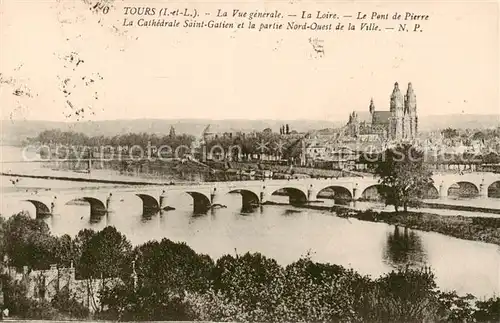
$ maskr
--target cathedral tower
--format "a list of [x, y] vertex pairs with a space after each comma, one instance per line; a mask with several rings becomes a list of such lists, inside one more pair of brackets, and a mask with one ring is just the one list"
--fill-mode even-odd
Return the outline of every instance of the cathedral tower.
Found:
[[352, 137], [356, 137], [359, 135], [360, 127], [358, 114], [354, 111], [349, 115], [349, 121], [348, 125], [349, 135]]
[[407, 130], [406, 137], [412, 139], [417, 138], [418, 128], [417, 107], [416, 100], [416, 96], [413, 89], [411, 82], [408, 85], [407, 92], [405, 96], [405, 118], [407, 121]]
[[389, 138], [392, 140], [399, 140], [403, 138], [403, 128], [404, 106], [404, 100], [403, 96], [400, 91], [397, 81], [394, 85], [394, 88], [390, 98], [390, 109], [391, 117], [390, 121]]

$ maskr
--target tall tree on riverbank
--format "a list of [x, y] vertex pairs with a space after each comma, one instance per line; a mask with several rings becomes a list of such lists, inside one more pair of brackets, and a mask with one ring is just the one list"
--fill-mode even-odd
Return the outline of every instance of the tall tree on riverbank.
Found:
[[380, 184], [378, 188], [379, 193], [382, 197], [387, 205], [393, 205], [397, 213], [400, 207], [407, 211], [408, 206], [417, 206], [420, 200], [433, 185], [432, 174], [428, 169], [424, 161], [424, 153], [407, 144], [403, 144], [391, 149], [386, 150], [380, 157], [375, 166], [375, 173], [380, 179]]
[[32, 219], [27, 212], [21, 212], [10, 217], [7, 221], [3, 222], [2, 235], [3, 240], [2, 245], [4, 246], [3, 251], [8, 256], [10, 261], [9, 265], [17, 268], [21, 268], [27, 266], [32, 269], [48, 269], [51, 264], [55, 264], [58, 260], [57, 253], [53, 251], [57, 249], [58, 242], [57, 238], [51, 235], [48, 225], [40, 219]]

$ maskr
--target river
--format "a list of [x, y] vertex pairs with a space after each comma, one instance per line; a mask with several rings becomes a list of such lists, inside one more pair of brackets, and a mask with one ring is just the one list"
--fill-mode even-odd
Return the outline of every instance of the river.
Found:
[[[146, 217], [142, 215], [142, 203], [139, 198], [124, 200], [117, 204], [113, 213], [98, 219], [90, 219], [90, 209], [88, 205], [64, 205], [60, 216], [44, 219], [55, 235], [67, 234], [74, 235], [83, 228], [101, 229], [111, 224], [127, 236], [134, 245], [140, 244], [152, 239], [168, 239], [185, 242], [196, 251], [207, 254], [216, 259], [225, 254], [259, 252], [278, 261], [281, 265], [286, 265], [309, 253], [314, 261], [338, 264], [375, 277], [409, 263], [413, 267], [430, 266], [436, 275], [437, 284], [443, 290], [455, 290], [461, 294], [471, 293], [479, 297], [487, 297], [500, 294], [500, 247], [496, 245], [458, 239], [436, 233], [407, 230], [382, 223], [376, 223], [340, 218], [329, 212], [288, 206], [268, 205], [256, 209], [250, 213], [241, 213], [241, 196], [237, 194], [226, 194], [223, 201], [227, 208], [212, 210], [205, 215], [194, 216], [192, 210], [192, 198], [185, 193], [171, 202], [175, 210], [159, 213]], [[43, 188], [57, 187], [94, 186], [99, 184], [43, 180], [23, 178], [18, 185]], [[33, 205], [27, 202], [13, 203], [4, 198], [1, 207], [1, 214], [7, 216], [24, 209], [35, 215]], [[6, 188], [11, 186], [7, 176], [0, 176], [2, 196], [9, 194]], [[273, 196], [274, 201], [285, 201], [287, 197]], [[458, 211], [438, 210], [452, 213]]]

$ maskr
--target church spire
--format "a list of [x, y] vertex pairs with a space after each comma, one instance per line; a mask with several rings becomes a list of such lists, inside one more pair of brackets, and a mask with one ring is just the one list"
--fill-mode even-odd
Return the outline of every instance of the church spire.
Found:
[[405, 96], [405, 105], [408, 110], [410, 113], [414, 113], [416, 110], [416, 96], [413, 89], [412, 84], [410, 81], [408, 84], [407, 92]]
[[373, 103], [373, 98], [371, 98], [369, 108], [370, 114], [373, 114], [375, 110], [374, 101]]
[[398, 82], [394, 83], [394, 88], [390, 98], [390, 111], [393, 112], [400, 110], [403, 111], [404, 99], [399, 88]]

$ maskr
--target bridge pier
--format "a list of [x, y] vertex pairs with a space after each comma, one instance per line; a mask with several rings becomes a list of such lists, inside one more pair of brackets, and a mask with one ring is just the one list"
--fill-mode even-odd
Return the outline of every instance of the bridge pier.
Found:
[[212, 206], [224, 206], [222, 203], [222, 199], [221, 195], [219, 191], [217, 191], [217, 188], [214, 188], [210, 196], [211, 207]]
[[312, 202], [316, 201], [317, 199], [316, 197], [318, 192], [314, 189], [312, 183], [308, 189], [307, 194], [307, 199], [309, 203]]
[[[111, 213], [116, 211], [116, 205], [115, 207], [116, 198], [111, 194], [113, 193], [109, 193], [108, 197], [106, 199], [106, 203], [104, 212]], [[94, 206], [92, 202], [91, 204], [91, 213], [93, 207], [97, 209], [96, 210], [98, 213], [99, 211], [102, 212], [98, 206], [96, 205]]]
[[446, 199], [448, 195], [448, 188], [445, 186], [444, 181], [442, 181], [439, 187], [439, 198], [442, 199]]
[[363, 190], [359, 188], [359, 184], [357, 183], [356, 182], [352, 190], [352, 197], [353, 201], [356, 201], [360, 199], [362, 195], [363, 191]]
[[483, 177], [481, 184], [479, 186], [479, 196], [482, 198], [487, 198], [488, 196], [488, 185], [485, 184], [484, 178]]
[[164, 210], [168, 208], [167, 198], [167, 194], [165, 190], [164, 189], [159, 197], [159, 204], [160, 210]]
[[269, 195], [266, 189], [266, 186], [263, 186], [260, 192], [259, 196], [260, 200], [260, 204], [262, 205], [263, 204], [269, 200]]
[[54, 198], [52, 202], [51, 203], [50, 208], [50, 212], [53, 217], [56, 216], [60, 216], [61, 214], [61, 203], [57, 200], [57, 196], [54, 196]]

